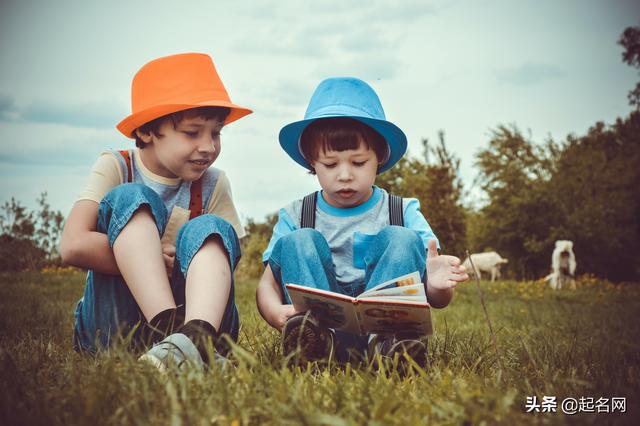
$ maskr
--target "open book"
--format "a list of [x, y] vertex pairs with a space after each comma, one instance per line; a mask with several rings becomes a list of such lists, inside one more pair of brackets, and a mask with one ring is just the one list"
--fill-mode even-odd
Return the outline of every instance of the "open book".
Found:
[[407, 332], [416, 332], [423, 335], [432, 335], [430, 307], [426, 299], [425, 288], [417, 271], [377, 285], [356, 297], [352, 297], [341, 294], [294, 284], [287, 284], [286, 287], [295, 308], [300, 311], [312, 310], [321, 322], [328, 327], [357, 334]]

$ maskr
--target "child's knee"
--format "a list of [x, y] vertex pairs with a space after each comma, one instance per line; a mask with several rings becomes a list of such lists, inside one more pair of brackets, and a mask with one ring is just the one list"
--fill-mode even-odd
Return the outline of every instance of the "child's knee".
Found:
[[149, 214], [156, 225], [160, 234], [164, 233], [164, 229], [167, 219], [167, 210], [157, 193], [150, 188], [140, 184], [132, 183], [127, 183], [116, 187], [109, 192], [102, 200], [99, 206], [97, 226], [98, 231], [108, 234], [110, 242], [112, 245], [122, 229], [127, 225], [134, 215], [140, 213], [145, 214]]
[[125, 183], [115, 187], [106, 194], [103, 199], [113, 205], [124, 203], [129, 204], [137, 200], [143, 200], [152, 203], [160, 202], [162, 205], [163, 203], [158, 194], [152, 189], [145, 185], [137, 183]]
[[269, 260], [269, 264], [274, 272], [285, 264], [291, 266], [292, 263], [314, 263], [318, 261], [323, 265], [332, 265], [333, 261], [331, 255], [331, 250], [325, 238], [316, 230], [309, 228], [303, 228], [292, 232], [280, 238], [275, 244]]
[[281, 238], [282, 244], [288, 247], [292, 247], [296, 249], [302, 249], [315, 247], [328, 244], [320, 232], [311, 228], [303, 228], [294, 231], [286, 235]]
[[202, 253], [210, 259], [217, 258], [224, 258], [229, 262], [229, 253], [220, 235], [216, 234], [213, 234], [207, 237], [203, 243], [197, 251], [197, 253]]
[[209, 214], [205, 214], [188, 221], [180, 229], [177, 238], [177, 245], [187, 243], [193, 240], [199, 240], [201, 246], [204, 242], [204, 240], [210, 236], [217, 236], [220, 242], [227, 241], [238, 241], [235, 231], [229, 222], [217, 216]]
[[189, 221], [181, 227], [176, 240], [176, 255], [180, 265], [186, 268], [195, 254], [206, 244], [213, 245], [222, 249], [228, 258], [233, 269], [234, 269], [240, 256], [240, 248], [238, 239], [234, 229], [227, 221], [215, 215], [206, 214], [197, 217]]
[[148, 210], [153, 216], [156, 222], [163, 225], [166, 220], [167, 212], [163, 202], [157, 193], [152, 189], [144, 185], [136, 183], [127, 183], [115, 187], [104, 196], [100, 204], [99, 215], [111, 218], [115, 215], [120, 221], [123, 217], [127, 222], [133, 214], [143, 206], [148, 207]]
[[411, 229], [399, 226], [386, 226], [377, 234], [376, 238], [381, 241], [386, 245], [410, 246], [419, 244], [421, 246], [423, 245], [422, 241], [417, 232]]

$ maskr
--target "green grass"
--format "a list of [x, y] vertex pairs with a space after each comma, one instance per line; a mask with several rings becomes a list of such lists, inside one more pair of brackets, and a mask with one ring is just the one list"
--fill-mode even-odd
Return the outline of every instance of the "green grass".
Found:
[[[502, 357], [502, 370], [492, 343], [474, 282], [461, 286], [449, 308], [433, 312], [435, 334], [429, 344], [430, 368], [402, 378], [393, 369], [385, 374], [361, 366], [291, 369], [284, 367], [277, 334], [260, 319], [254, 304], [255, 281], [237, 282], [237, 300], [241, 313], [242, 325], [239, 349], [235, 352], [236, 368], [223, 372], [213, 369], [204, 374], [193, 371], [180, 375], [164, 376], [137, 362], [132, 354], [117, 348], [93, 358], [76, 354], [71, 348], [72, 311], [83, 290], [84, 275], [78, 272], [0, 274], [0, 424], [117, 424], [333, 424], [532, 424], [632, 424], [639, 414], [640, 378], [640, 284], [615, 286], [592, 279], [582, 280], [577, 290], [552, 291], [540, 283], [499, 282], [482, 284]], [[526, 396], [555, 395], [559, 402], [566, 397], [627, 397], [627, 413], [566, 416], [560, 413], [525, 414]]]

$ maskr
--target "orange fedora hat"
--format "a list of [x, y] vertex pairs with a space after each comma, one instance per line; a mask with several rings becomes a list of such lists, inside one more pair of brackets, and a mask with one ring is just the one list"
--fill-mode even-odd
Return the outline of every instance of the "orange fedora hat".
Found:
[[135, 129], [148, 122], [165, 115], [183, 110], [199, 107], [210, 106], [226, 107], [231, 110], [225, 121], [225, 125], [250, 114], [252, 110], [237, 105], [231, 102], [230, 98], [217, 72], [210, 56], [199, 53], [184, 53], [158, 58], [144, 65], [135, 75], [132, 82], [131, 96], [132, 114], [127, 117], [115, 127], [127, 137], [134, 138], [133, 133]]

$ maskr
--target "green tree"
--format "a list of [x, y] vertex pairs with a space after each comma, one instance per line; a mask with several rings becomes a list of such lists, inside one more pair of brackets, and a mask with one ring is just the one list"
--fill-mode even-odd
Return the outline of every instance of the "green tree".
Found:
[[478, 153], [475, 165], [480, 169], [477, 181], [488, 197], [488, 202], [473, 218], [473, 240], [470, 245], [474, 253], [492, 249], [509, 259], [508, 269], [519, 278], [533, 278], [545, 273], [548, 266], [547, 253], [550, 254], [557, 235], [550, 227], [558, 221], [553, 206], [547, 196], [545, 183], [549, 181], [553, 167], [554, 156], [559, 150], [552, 140], [545, 145], [535, 145], [519, 131], [515, 125], [509, 126], [502, 125], [493, 131], [488, 148]]
[[573, 240], [580, 271], [590, 272], [614, 281], [637, 279], [640, 274], [640, 193], [638, 189], [640, 183], [640, 112], [635, 111], [625, 120], [617, 120], [615, 125], [607, 127], [601, 122], [591, 128], [586, 136], [578, 138], [570, 137], [565, 148], [559, 158], [555, 172], [549, 183], [549, 192], [553, 194], [554, 204], [569, 239]]
[[28, 209], [12, 197], [10, 201], [5, 202], [0, 208], [0, 271], [20, 271], [30, 269], [36, 269], [41, 266], [46, 255], [37, 245], [33, 238], [35, 230], [34, 217], [34, 213], [27, 210]]
[[[640, 27], [629, 27], [624, 30], [618, 42], [618, 43], [623, 46], [625, 50], [622, 55], [625, 63], [636, 68], [640, 68]], [[629, 103], [636, 106], [636, 108], [640, 108], [640, 82], [638, 82], [635, 87], [628, 95]]]
[[35, 227], [34, 238], [38, 247], [46, 253], [46, 258], [47, 262], [52, 262], [59, 259], [58, 247], [64, 221], [64, 217], [60, 211], [52, 211], [47, 200], [47, 192], [43, 192], [37, 201], [39, 209], [35, 215]]
[[10, 201], [6, 201], [0, 208], [0, 229], [1, 233], [19, 239], [31, 239], [35, 231], [34, 214], [13, 197], [12, 197]]
[[246, 279], [255, 279], [260, 277], [264, 270], [262, 262], [262, 254], [266, 248], [271, 237], [272, 230], [278, 218], [277, 214], [271, 214], [266, 217], [266, 221], [262, 223], [249, 219], [245, 228], [247, 236], [241, 240], [242, 257], [237, 268], [236, 272], [239, 277]]
[[30, 269], [36, 269], [46, 264], [59, 263], [58, 244], [64, 220], [60, 211], [52, 211], [47, 201], [47, 193], [43, 192], [37, 202], [40, 210], [30, 211], [13, 197], [0, 207], [0, 270], [12, 271]]
[[636, 111], [626, 118], [609, 127], [599, 122], [583, 137], [570, 136], [561, 147], [552, 141], [537, 146], [527, 139], [514, 127], [501, 126], [494, 132], [488, 148], [478, 153], [477, 164], [480, 170], [478, 180], [488, 197], [488, 203], [477, 212], [471, 212], [468, 216], [470, 242], [475, 252], [493, 248], [510, 261], [508, 267], [518, 278], [536, 278], [547, 274], [555, 239], [572, 239], [578, 263], [578, 271], [591, 273], [616, 281], [637, 279], [640, 269], [640, 226], [638, 220], [640, 208], [640, 113]]

